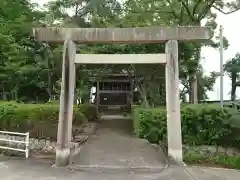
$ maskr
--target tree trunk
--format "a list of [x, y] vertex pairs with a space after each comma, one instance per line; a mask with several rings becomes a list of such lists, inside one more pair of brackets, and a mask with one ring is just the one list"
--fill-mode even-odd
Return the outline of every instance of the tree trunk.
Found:
[[6, 84], [2, 83], [2, 98], [3, 100], [7, 100], [7, 96], [5, 90], [5, 85]]
[[197, 76], [195, 75], [191, 75], [189, 79], [189, 102], [192, 104], [197, 104], [198, 102], [198, 91]]
[[197, 76], [195, 73], [193, 80], [193, 102], [194, 104], [198, 104], [198, 85]]
[[47, 90], [49, 97], [50, 102], [52, 99], [52, 90], [53, 88], [51, 78], [52, 80], [51, 76], [51, 72], [49, 72], [48, 75], [48, 86]]
[[17, 101], [18, 101], [18, 92], [19, 88], [17, 87], [15, 87], [14, 90], [14, 100]]
[[47, 62], [48, 76], [48, 87], [47, 89], [48, 93], [50, 102], [52, 99], [52, 92], [53, 88], [52, 83], [52, 71], [51, 73], [52, 69], [51, 65], [50, 61], [50, 60], [51, 59], [47, 58]]
[[236, 97], [236, 83], [237, 77], [236, 73], [232, 73], [231, 78], [232, 83], [231, 86], [231, 101], [235, 101]]
[[189, 100], [190, 104], [193, 104], [194, 100], [193, 94], [194, 96], [193, 87], [193, 81], [191, 76], [189, 79]]
[[141, 98], [143, 101], [143, 105], [148, 108], [150, 107], [150, 104], [148, 100], [146, 90], [143, 84], [142, 86], [140, 83], [136, 83], [136, 86], [140, 94]]
[[[135, 75], [135, 79], [134, 83], [137, 88], [138, 92], [139, 91], [141, 98], [143, 101], [143, 105], [148, 108], [150, 107], [150, 104], [147, 97], [146, 85], [136, 76]], [[133, 77], [133, 72], [136, 72], [135, 66], [133, 65], [131, 65], [131, 69], [129, 70], [128, 68], [127, 70], [130, 77]]]

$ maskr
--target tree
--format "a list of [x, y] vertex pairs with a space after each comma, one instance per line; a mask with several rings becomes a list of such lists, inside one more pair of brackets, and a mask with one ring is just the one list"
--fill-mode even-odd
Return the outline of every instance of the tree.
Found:
[[[223, 11], [226, 7], [230, 10], [234, 9], [232, 4], [216, 1], [196, 0], [192, 1], [172, 0], [159, 1], [147, 0], [140, 1], [136, 0], [126, 1], [122, 6], [114, 1], [103, 0], [96, 3], [89, 1], [81, 1], [85, 3], [80, 5], [75, 1], [72, 3], [64, 3], [64, 0], [57, 0], [49, 6], [56, 10], [61, 10], [61, 12], [57, 14], [61, 17], [69, 17], [64, 20], [69, 20], [69, 18], [75, 22], [81, 27], [110, 27], [108, 26], [123, 27], [152, 26], [183, 25], [200, 25], [203, 20], [207, 20], [205, 25], [212, 27], [212, 33], [216, 29], [217, 25], [215, 21], [216, 17], [216, 14], [212, 12], [211, 7]], [[193, 94], [193, 88], [194, 77], [197, 72], [203, 76], [199, 65], [201, 44], [197, 43], [179, 43], [180, 69], [180, 75], [189, 82], [185, 84], [191, 98]], [[98, 48], [97, 52], [101, 51], [105, 53], [132, 53], [145, 53], [162, 52], [164, 47], [157, 46], [153, 47], [148, 45], [136, 45], [134, 46], [124, 45], [119, 48], [111, 48], [110, 46], [99, 45], [101, 46], [93, 46]], [[153, 87], [159, 87], [152, 84], [155, 80], [153, 78], [149, 79], [151, 72], [160, 72], [161, 66], [158, 70], [142, 68], [139, 66], [134, 66], [134, 73], [144, 75], [148, 80], [147, 82], [151, 83]], [[146, 88], [150, 86], [147, 84], [138, 84], [140, 90], [146, 93], [141, 93], [143, 98], [150, 95], [145, 94], [152, 94]], [[104, 7], [106, 12], [111, 12], [110, 19], [106, 16], [106, 14], [99, 9]], [[72, 16], [69, 16], [66, 12], [71, 8], [75, 10]], [[202, 84], [202, 89], [209, 89], [204, 87], [207, 83]], [[220, 44], [216, 42], [212, 46], [216, 47]], [[89, 18], [86, 22], [86, 13]], [[206, 77], [201, 77], [200, 79], [204, 79]], [[82, 21], [74, 21], [77, 19]], [[112, 52], [113, 49], [117, 51]], [[227, 42], [225, 39], [226, 44], [227, 46]], [[156, 81], [155, 83], [160, 83]]]
[[[124, 4], [125, 16], [123, 19], [123, 23], [125, 27], [142, 26], [158, 26], [177, 25], [184, 26], [193, 25], [193, 26], [202, 24], [211, 28], [213, 35], [215, 30], [217, 26], [216, 21], [216, 13], [213, 12], [211, 8], [217, 8], [222, 10], [228, 7], [229, 11], [233, 9], [230, 4], [217, 1], [213, 1], [195, 0], [191, 1], [173, 0], [158, 1], [148, 0], [139, 1], [137, 0], [129, 0]], [[196, 74], [203, 76], [197, 78], [204, 79], [202, 71], [200, 64], [200, 53], [202, 45], [199, 43], [179, 43], [180, 74], [180, 78], [183, 80], [185, 88], [185, 92], [189, 92], [190, 100], [193, 101], [193, 93]], [[214, 47], [220, 46], [218, 41], [219, 37], [215, 35], [216, 42], [210, 45]], [[207, 83], [199, 84], [197, 85], [203, 87], [200, 89], [210, 89], [205, 87]], [[225, 47], [227, 47], [229, 42], [224, 38]], [[207, 97], [198, 93], [200, 98]], [[212, 76], [212, 78], [216, 78], [216, 76]], [[203, 20], [206, 22], [203, 24]], [[202, 80], [198, 82], [204, 82]]]
[[224, 65], [224, 70], [227, 74], [231, 80], [231, 101], [235, 101], [236, 97], [236, 89], [239, 85], [240, 87], [240, 80], [239, 82], [240, 72], [240, 53], [237, 53], [233, 58], [227, 61]]
[[97, 0], [99, 1], [91, 0], [77, 0], [79, 1], [73, 0], [56, 0], [48, 3], [47, 6], [48, 10], [54, 19], [60, 21], [65, 23], [63, 24], [69, 24], [67, 23], [75, 24], [80, 27], [100, 27], [104, 25], [113, 26], [114, 26], [114, 22], [118, 22], [119, 16], [121, 12], [121, 7], [120, 3], [116, 0]]
[[31, 28], [30, 24], [34, 21], [34, 11], [32, 11], [31, 6], [29, 2], [25, 0], [20, 0], [16, 2], [10, 1], [1, 1], [0, 10], [1, 17], [0, 20], [0, 34], [1, 44], [0, 48], [1, 64], [1, 68], [3, 76], [2, 77], [2, 95], [5, 100], [8, 95], [12, 95], [17, 101], [18, 97], [20, 83], [23, 79], [22, 72], [24, 66], [28, 65], [31, 60], [27, 59], [34, 54], [31, 51], [34, 45], [34, 41], [29, 35]]
[[[235, 4], [229, 3], [223, 3], [223, 1], [203, 0], [160, 0], [155, 1], [151, 0], [128, 0], [121, 4], [116, 0], [98, 0], [100, 1], [86, 0], [79, 1], [73, 0], [60, 0], [50, 1], [44, 10], [37, 11], [35, 7], [26, 0], [9, 1], [5, 0], [0, 2], [0, 55], [1, 59], [0, 66], [0, 74], [2, 99], [8, 99], [32, 101], [46, 101], [59, 94], [59, 83], [61, 80], [62, 45], [54, 45], [36, 42], [31, 35], [31, 30], [33, 26], [41, 26], [45, 27], [52, 26], [85, 27], [125, 27], [148, 26], [192, 25], [198, 25], [206, 21], [205, 25], [210, 25], [213, 33], [217, 25], [215, 21], [216, 15], [212, 9], [214, 8], [225, 13], [238, 10], [239, 2], [234, 0]], [[137, 65], [131, 66], [121, 65], [86, 65], [77, 68], [77, 81], [76, 81], [78, 92], [87, 91], [88, 87], [89, 77], [94, 76], [101, 78], [106, 72], [117, 72], [128, 71], [130, 75], [137, 75], [144, 78], [136, 79], [135, 84], [138, 88], [145, 103], [151, 106], [157, 106], [164, 98], [164, 92], [161, 91], [164, 85], [164, 80], [162, 77], [164, 73], [162, 65], [154, 66], [150, 65], [146, 66]], [[215, 76], [204, 76], [200, 65], [199, 64], [201, 44], [197, 43], [179, 43], [180, 76], [186, 87], [184, 92], [191, 94], [192, 79], [197, 73], [199, 76], [199, 97], [205, 97], [205, 90], [211, 89]], [[101, 45], [80, 45], [76, 48], [82, 53], [159, 53], [164, 52], [164, 45], [153, 45], [149, 44], [133, 45]], [[214, 47], [219, 47], [218, 38], [215, 34]]]
[[40, 66], [42, 60], [41, 55], [45, 53], [44, 44], [35, 41], [33, 37], [31, 36], [32, 32], [32, 27], [36, 25], [41, 25], [41, 21], [44, 17], [44, 12], [36, 11], [35, 5], [28, 2], [28, 0], [9, 1], [1, 0], [0, 11], [1, 16], [0, 21], [0, 50], [1, 62], [0, 66], [1, 82], [1, 89], [2, 99], [6, 99], [21, 100], [35, 98], [42, 90], [42, 84], [45, 84], [41, 80]]

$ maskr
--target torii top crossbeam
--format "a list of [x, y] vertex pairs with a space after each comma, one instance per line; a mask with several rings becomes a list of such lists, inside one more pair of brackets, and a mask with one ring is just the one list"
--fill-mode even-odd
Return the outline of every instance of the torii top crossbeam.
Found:
[[207, 40], [211, 38], [210, 28], [205, 27], [201, 27], [150, 27], [128, 28], [63, 28], [59, 27], [43, 28], [33, 28], [33, 34], [38, 41], [42, 41], [59, 43], [63, 43], [65, 39], [69, 39], [78, 43], [139, 43], [161, 43], [165, 42], [169, 40], [190, 41], [195, 40]]

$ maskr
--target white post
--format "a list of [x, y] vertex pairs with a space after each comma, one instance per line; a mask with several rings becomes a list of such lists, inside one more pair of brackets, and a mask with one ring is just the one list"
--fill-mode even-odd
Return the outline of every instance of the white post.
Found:
[[26, 139], [26, 143], [25, 146], [26, 144], [25, 151], [25, 157], [28, 158], [29, 156], [29, 132], [26, 133], [26, 137], [25, 141]]
[[220, 96], [221, 108], [223, 108], [223, 73], [224, 75], [223, 68], [223, 28], [224, 27], [220, 26]]

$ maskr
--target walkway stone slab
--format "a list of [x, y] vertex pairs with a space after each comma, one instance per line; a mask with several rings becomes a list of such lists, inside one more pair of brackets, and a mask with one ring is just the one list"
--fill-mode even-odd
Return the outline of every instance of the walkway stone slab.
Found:
[[114, 120], [102, 120], [100, 127], [94, 136], [90, 137], [86, 144], [82, 148], [80, 152], [80, 156], [75, 160], [73, 165], [70, 166], [71, 169], [80, 170], [92, 169], [99, 170], [107, 169], [110, 170], [117, 170], [119, 171], [124, 170], [151, 171], [158, 172], [166, 167], [166, 159], [165, 155], [162, 151], [148, 143], [148, 141], [136, 138], [132, 134], [132, 121], [128, 119], [116, 119]]

